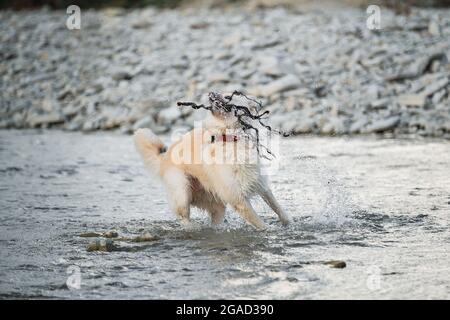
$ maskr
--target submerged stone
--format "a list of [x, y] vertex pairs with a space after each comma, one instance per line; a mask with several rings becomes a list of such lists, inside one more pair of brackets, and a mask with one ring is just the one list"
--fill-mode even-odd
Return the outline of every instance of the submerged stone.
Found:
[[112, 240], [108, 239], [106, 240], [96, 240], [96, 241], [89, 244], [88, 244], [87, 248], [86, 248], [88, 252], [100, 251], [103, 252], [110, 252], [118, 249], [117, 248]]
[[325, 265], [329, 265], [334, 268], [339, 268], [341, 269], [346, 267], [346, 263], [345, 261], [337, 260], [332, 260], [324, 262]]
[[117, 231], [111, 230], [113, 231], [110, 231], [103, 233], [103, 237], [108, 238], [117, 238], [119, 235]]
[[101, 235], [100, 233], [92, 232], [86, 232], [88, 233], [83, 233], [78, 236], [80, 237], [100, 237]]
[[151, 233], [145, 232], [147, 233], [143, 233], [143, 234], [132, 239], [132, 242], [141, 242], [154, 241], [159, 240], [159, 237], [149, 234]]

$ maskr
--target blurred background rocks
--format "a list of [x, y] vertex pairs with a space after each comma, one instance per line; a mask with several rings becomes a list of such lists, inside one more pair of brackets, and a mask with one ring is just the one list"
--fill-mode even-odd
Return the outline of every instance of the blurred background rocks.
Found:
[[93, 3], [70, 1], [81, 6], [81, 30], [69, 30], [66, 26], [66, 1], [17, 1], [13, 7], [1, 1], [0, 22], [0, 128], [57, 128], [86, 131], [117, 130], [128, 133], [139, 127], [148, 127], [159, 133], [169, 132], [172, 128], [190, 128], [202, 116], [201, 112], [175, 107], [178, 100], [200, 101], [202, 95], [210, 91], [228, 92], [238, 90], [256, 96], [271, 113], [272, 125], [295, 134], [318, 134], [329, 135], [379, 133], [450, 137], [450, 10], [447, 1], [381, 1], [381, 29], [372, 31], [367, 28], [367, 1], [328, 2], [298, 1], [132, 1], [101, 1]]

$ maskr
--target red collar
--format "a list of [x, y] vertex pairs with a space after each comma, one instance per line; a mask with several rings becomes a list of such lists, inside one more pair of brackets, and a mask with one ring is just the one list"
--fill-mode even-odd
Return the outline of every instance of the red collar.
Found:
[[216, 135], [211, 136], [211, 143], [218, 142], [237, 142], [238, 140], [238, 136], [234, 135], [220, 134]]

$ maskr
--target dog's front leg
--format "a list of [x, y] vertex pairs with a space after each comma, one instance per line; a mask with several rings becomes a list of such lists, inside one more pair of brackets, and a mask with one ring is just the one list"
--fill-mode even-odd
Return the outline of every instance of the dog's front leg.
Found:
[[281, 207], [276, 199], [268, 186], [264, 186], [264, 188], [258, 191], [259, 194], [262, 198], [278, 216], [282, 224], [286, 226], [287, 225], [291, 222], [291, 218]]
[[216, 203], [213, 205], [209, 207], [211, 208], [208, 209], [211, 219], [211, 224], [214, 225], [218, 225], [223, 222], [225, 214], [225, 205], [222, 203]]
[[189, 205], [185, 205], [183, 206], [179, 206], [174, 209], [175, 213], [180, 220], [183, 225], [188, 226], [191, 224], [190, 221], [190, 209]]
[[253, 225], [256, 229], [261, 230], [261, 231], [266, 229], [266, 226], [259, 216], [256, 213], [248, 200], [244, 200], [236, 203], [232, 204], [233, 208], [248, 222]]

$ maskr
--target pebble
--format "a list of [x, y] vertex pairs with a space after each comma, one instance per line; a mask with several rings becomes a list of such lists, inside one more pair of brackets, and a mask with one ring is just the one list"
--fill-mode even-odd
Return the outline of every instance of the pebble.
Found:
[[140, 128], [150, 128], [154, 127], [155, 123], [155, 122], [152, 116], [144, 116], [143, 118], [135, 122], [133, 126], [133, 131], [134, 131]]
[[423, 107], [424, 107], [426, 100], [426, 96], [423, 94], [407, 94], [399, 97], [397, 101], [400, 105], [406, 106]]
[[366, 132], [383, 132], [392, 129], [399, 123], [400, 119], [398, 116], [395, 116], [384, 119], [377, 120], [373, 122], [366, 127]]
[[102, 236], [106, 238], [117, 238], [119, 235], [117, 231], [111, 230], [113, 231], [109, 231], [104, 233], [103, 234]]
[[299, 87], [301, 83], [297, 76], [291, 74], [271, 82], [265, 85], [260, 86], [254, 89], [255, 95], [263, 97], [269, 97], [277, 93], [283, 92], [288, 90], [295, 89]]
[[83, 233], [78, 236], [82, 237], [101, 237], [102, 235], [102, 234], [94, 232], [86, 232], [88, 233]]
[[332, 260], [324, 262], [325, 265], [328, 265], [333, 268], [337, 268], [342, 269], [346, 267], [346, 263], [345, 261], [337, 260]]
[[158, 115], [157, 120], [159, 124], [170, 124], [174, 122], [181, 116], [181, 112], [180, 108], [176, 106], [173, 106], [166, 109], [163, 109]]
[[159, 240], [160, 238], [151, 234], [147, 232], [132, 239], [132, 242], [146, 242]]
[[99, 251], [104, 252], [109, 252], [117, 250], [118, 248], [111, 239], [103, 239], [101, 240], [97, 240], [87, 245], [86, 250], [89, 252]]

